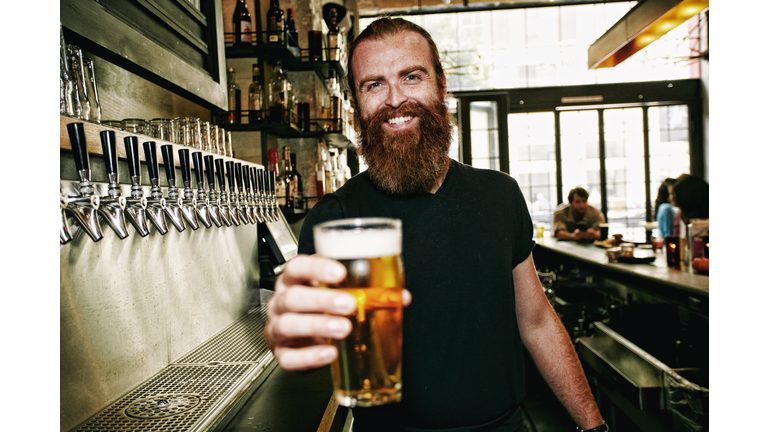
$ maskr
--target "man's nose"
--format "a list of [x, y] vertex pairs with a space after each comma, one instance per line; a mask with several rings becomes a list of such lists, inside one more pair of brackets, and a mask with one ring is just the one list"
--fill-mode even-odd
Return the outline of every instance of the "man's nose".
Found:
[[399, 85], [396, 84], [389, 87], [389, 91], [388, 96], [386, 102], [390, 107], [396, 108], [403, 104], [408, 98]]

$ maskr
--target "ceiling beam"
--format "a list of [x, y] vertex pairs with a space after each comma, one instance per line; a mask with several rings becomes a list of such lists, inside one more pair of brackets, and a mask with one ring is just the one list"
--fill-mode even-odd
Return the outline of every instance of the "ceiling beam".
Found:
[[709, 7], [709, 0], [646, 0], [640, 2], [588, 48], [588, 65], [590, 69], [613, 67], [627, 59], [687, 20]]

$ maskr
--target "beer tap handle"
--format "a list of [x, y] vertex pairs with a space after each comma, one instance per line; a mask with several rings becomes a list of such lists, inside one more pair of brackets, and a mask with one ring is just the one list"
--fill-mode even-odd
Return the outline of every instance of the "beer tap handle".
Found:
[[181, 168], [182, 180], [185, 186], [191, 184], [191, 176], [189, 158], [190, 153], [189, 149], [184, 148], [178, 150], [180, 164]]
[[215, 190], [215, 181], [214, 164], [214, 160], [212, 155], [204, 155], [205, 169], [206, 175], [209, 187], [211, 190]]
[[103, 157], [107, 175], [116, 174], [118, 173], [117, 166], [116, 141], [115, 131], [110, 130], [100, 131], [100, 135], [103, 153]]
[[239, 163], [234, 163], [234, 169], [235, 179], [238, 191], [242, 190], [243, 186], [242, 167], [241, 163], [237, 162]]
[[276, 184], [275, 182], [276, 180], [274, 171], [269, 171], [269, 182], [268, 180], [269, 191], [270, 195], [274, 196], [276, 191]]
[[175, 186], [176, 174], [174, 157], [173, 150], [173, 146], [169, 144], [161, 145], [161, 152], [165, 169], [166, 174], [169, 186]]
[[234, 194], [235, 190], [235, 183], [234, 162], [232, 161], [227, 161], [225, 162], [226, 168], [226, 172], [229, 188], [229, 192]]
[[203, 167], [203, 159], [202, 152], [197, 152], [192, 153], [192, 157], [194, 168], [196, 181], [197, 183], [198, 189], [204, 189], [205, 185], [204, 186]]
[[141, 173], [139, 157], [138, 150], [138, 138], [135, 136], [129, 136], [124, 138], [125, 149], [127, 156], [129, 168], [129, 172], [131, 177], [140, 179]]
[[[241, 169], [241, 176], [243, 180], [243, 184], [245, 189], [250, 193], [251, 187], [250, 174], [250, 170], [248, 166], [242, 166]], [[236, 164], [236, 166], [238, 165], [240, 164]], [[240, 183], [239, 180], [238, 183]]]
[[156, 145], [154, 141], [145, 141], [143, 143], [144, 151], [148, 169], [150, 179], [155, 180], [159, 179], [158, 170], [158, 164], [156, 150]]
[[[77, 171], [80, 172], [85, 171], [89, 171], [89, 158], [84, 127], [83, 123], [79, 122], [66, 124], [74, 156]], [[86, 180], [90, 180], [90, 174], [88, 173]]]
[[249, 170], [251, 175], [252, 189], [255, 195], [258, 191], [258, 184], [257, 175], [258, 169], [255, 167], [250, 167]]
[[264, 194], [265, 193], [264, 182], [264, 170], [262, 169], [257, 169], [255, 178], [257, 179], [258, 190], [260, 194]]
[[222, 192], [224, 191], [226, 186], [225, 184], [224, 159], [215, 159], [216, 171], [216, 176], [219, 183], [219, 187]]

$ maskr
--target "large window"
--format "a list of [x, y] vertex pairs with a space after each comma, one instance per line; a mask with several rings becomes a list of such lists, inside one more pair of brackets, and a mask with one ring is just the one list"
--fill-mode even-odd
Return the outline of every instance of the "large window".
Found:
[[527, 201], [534, 223], [550, 229], [553, 212], [557, 206], [555, 137], [555, 117], [554, 112], [538, 112], [534, 113], [514, 113], [507, 116], [509, 132], [510, 175], [517, 180]]
[[[577, 5], [405, 16], [430, 32], [441, 53], [441, 60], [448, 75], [448, 91], [462, 91], [505, 88], [520, 88], [567, 85], [651, 81], [670, 79], [684, 79], [698, 76], [697, 62], [690, 58], [696, 55], [691, 49], [697, 45], [691, 42], [698, 34], [696, 25], [682, 24], [616, 67], [591, 70], [587, 67], [587, 48], [632, 8], [637, 1]], [[364, 28], [376, 18], [362, 18], [359, 25]], [[697, 23], [699, 18], [694, 16], [690, 22]]]
[[497, 104], [493, 101], [470, 102], [470, 124], [472, 147], [472, 153], [471, 164], [476, 167], [499, 170], [499, 145], [498, 141]]

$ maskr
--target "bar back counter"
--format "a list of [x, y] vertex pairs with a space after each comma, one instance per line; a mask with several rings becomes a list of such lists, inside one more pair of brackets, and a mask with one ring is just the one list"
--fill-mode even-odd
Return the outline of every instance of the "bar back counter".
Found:
[[534, 260], [551, 302], [571, 335], [601, 411], [614, 431], [693, 431], [708, 430], [709, 320], [709, 277], [686, 269], [668, 267], [664, 252], [656, 252], [641, 245], [634, 256], [656, 257], [651, 263], [611, 263], [606, 256], [606, 249], [590, 244], [543, 239], [534, 247]]

